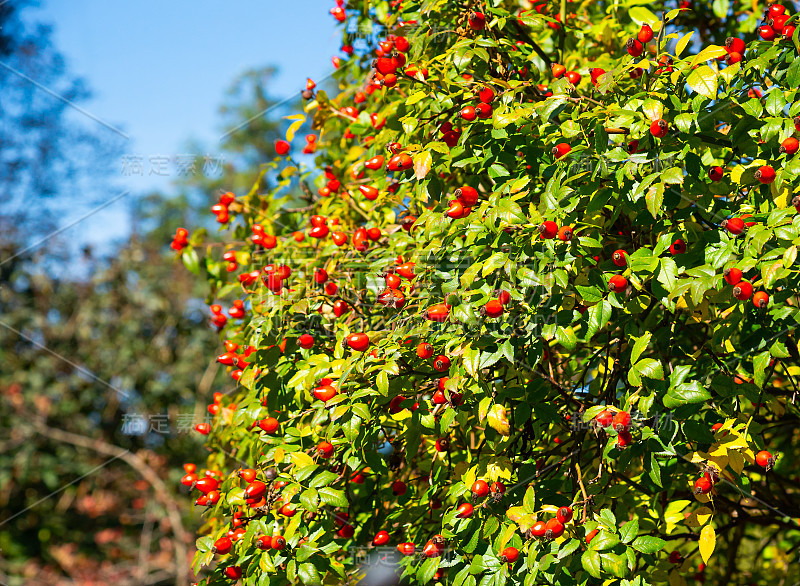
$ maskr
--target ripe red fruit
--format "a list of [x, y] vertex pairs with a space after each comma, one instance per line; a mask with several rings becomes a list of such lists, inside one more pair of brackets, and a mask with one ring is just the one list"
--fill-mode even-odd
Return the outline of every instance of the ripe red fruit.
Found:
[[544, 221], [539, 227], [541, 238], [546, 239], [551, 239], [556, 237], [559, 229], [557, 224], [552, 221]]
[[455, 190], [454, 195], [463, 205], [468, 207], [476, 205], [480, 199], [477, 191], [475, 188], [468, 186], [463, 186]]
[[504, 310], [503, 305], [499, 300], [493, 300], [488, 301], [483, 308], [486, 315], [491, 318], [495, 318], [501, 316]]
[[483, 87], [478, 94], [479, 100], [484, 103], [489, 104], [493, 102], [495, 95], [494, 90], [490, 87]]
[[206, 494], [214, 490], [218, 490], [218, 482], [215, 478], [205, 477], [197, 480], [195, 486], [201, 493]]
[[671, 254], [674, 255], [681, 254], [685, 253], [687, 249], [685, 241], [681, 239], [676, 239], [672, 244], [669, 249]]
[[183, 476], [181, 480], [181, 484], [185, 486], [191, 487], [197, 480], [197, 475], [193, 473], [189, 473], [184, 476]]
[[442, 372], [449, 370], [451, 363], [450, 359], [444, 355], [439, 355], [434, 359], [433, 364], [435, 370]]
[[469, 27], [473, 30], [480, 30], [484, 29], [486, 24], [486, 20], [485, 15], [479, 12], [474, 12], [469, 16], [468, 21]]
[[332, 457], [334, 453], [334, 447], [331, 443], [326, 441], [323, 441], [318, 444], [316, 451], [317, 455], [324, 459], [328, 459]]
[[606, 71], [601, 68], [592, 68], [589, 72], [593, 84], [594, 84], [596, 87], [601, 77], [605, 75]]
[[354, 333], [347, 336], [345, 340], [347, 345], [354, 350], [363, 352], [369, 348], [370, 342], [369, 337], [364, 333]]
[[756, 463], [760, 466], [768, 471], [774, 466], [776, 459], [769, 451], [763, 450], [756, 453]]
[[601, 427], [605, 428], [611, 426], [613, 419], [613, 413], [606, 408], [596, 415], [595, 419]]
[[506, 547], [501, 553], [500, 557], [501, 561], [513, 564], [519, 557], [519, 552], [516, 548], [512, 547]]
[[739, 38], [731, 37], [726, 38], [725, 46], [729, 53], [737, 52], [736, 53], [744, 54], [746, 46], [744, 40]]
[[422, 342], [417, 346], [416, 353], [418, 357], [422, 359], [426, 359], [430, 358], [433, 354], [433, 346], [426, 342]]
[[364, 163], [364, 166], [368, 169], [372, 170], [376, 170], [382, 168], [384, 164], [384, 158], [381, 154], [371, 158]]
[[793, 137], [786, 138], [781, 144], [780, 149], [780, 153], [785, 153], [791, 155], [796, 153], [800, 147], [800, 143], [797, 139]]
[[704, 476], [697, 479], [694, 484], [694, 490], [695, 494], [707, 494], [712, 490], [713, 486], [710, 480]]
[[579, 85], [581, 78], [580, 74], [574, 71], [568, 71], [565, 76], [569, 83], [575, 86]]
[[414, 555], [415, 551], [415, 544], [408, 542], [398, 544], [397, 548], [398, 552], [405, 556], [409, 556]]
[[619, 411], [613, 415], [612, 421], [612, 425], [617, 432], [620, 432], [626, 430], [630, 427], [631, 423], [631, 417], [629, 413], [625, 411]]
[[287, 141], [283, 140], [277, 140], [275, 143], [275, 148], [277, 155], [284, 156], [289, 153], [290, 149], [290, 145]]
[[644, 47], [642, 43], [638, 39], [634, 38], [630, 38], [626, 43], [626, 49], [629, 54], [633, 57], [637, 57], [641, 56], [644, 51]]
[[487, 482], [483, 480], [478, 480], [473, 483], [472, 488], [472, 493], [474, 498], [482, 498], [489, 494], [489, 486]]
[[759, 37], [766, 41], [772, 41], [776, 38], [776, 33], [772, 27], [768, 25], [763, 25], [758, 28]]
[[255, 546], [260, 550], [264, 551], [270, 549], [272, 540], [271, 536], [260, 536], [256, 541]]
[[466, 106], [459, 112], [462, 118], [467, 121], [473, 121], [477, 118], [477, 113], [475, 107], [471, 106]]
[[475, 108], [478, 118], [483, 119], [487, 119], [491, 117], [493, 112], [492, 106], [486, 103], [481, 102], [477, 104]]
[[724, 278], [727, 283], [731, 285], [737, 285], [741, 280], [743, 275], [741, 270], [735, 267], [731, 267], [724, 270]]
[[506, 486], [501, 482], [493, 482], [490, 488], [492, 494], [498, 497], [506, 492]]
[[573, 231], [572, 227], [568, 226], [562, 226], [558, 232], [558, 238], [563, 241], [570, 241], [573, 236]]
[[620, 448], [624, 448], [631, 444], [632, 440], [632, 437], [629, 431], [624, 430], [618, 433], [617, 440], [617, 446]]
[[653, 136], [659, 138], [663, 137], [667, 134], [669, 129], [669, 125], [664, 119], [659, 119], [652, 122], [650, 126], [650, 131]]
[[755, 178], [763, 184], [769, 184], [775, 181], [776, 176], [776, 172], [772, 167], [768, 166], [761, 166], [755, 173]]
[[248, 485], [244, 492], [245, 497], [249, 499], [258, 500], [262, 498], [266, 492], [267, 488], [266, 484], [260, 481], [254, 481]]
[[394, 495], [399, 496], [404, 495], [407, 491], [407, 485], [403, 481], [397, 480], [392, 483], [391, 488]]
[[767, 307], [769, 302], [769, 298], [768, 294], [762, 291], [760, 291], [754, 294], [752, 299], [754, 306], [760, 309], [763, 309]]
[[241, 578], [243, 573], [241, 567], [237, 566], [232, 566], [225, 568], [224, 573], [226, 577], [232, 580], [237, 580]]
[[567, 523], [571, 520], [573, 516], [573, 510], [569, 507], [561, 507], [557, 512], [556, 517], [559, 522], [563, 524]]
[[627, 254], [625, 250], [619, 249], [614, 252], [612, 256], [612, 260], [615, 265], [621, 267], [627, 266]]
[[258, 427], [264, 431], [270, 434], [274, 433], [279, 427], [279, 423], [277, 419], [273, 417], [268, 417], [268, 418], [258, 421]]
[[557, 160], [562, 158], [568, 154], [571, 150], [571, 146], [566, 143], [560, 143], [553, 147], [551, 151], [553, 155]]
[[467, 518], [472, 516], [474, 509], [472, 504], [468, 503], [462, 503], [457, 507], [456, 512], [456, 518]]
[[739, 300], [747, 300], [752, 296], [753, 292], [753, 287], [751, 283], [747, 281], [740, 281], [734, 288], [733, 293], [734, 297]]
[[724, 171], [722, 167], [718, 166], [710, 167], [709, 174], [709, 178], [713, 181], [720, 181], [724, 175]]
[[429, 558], [441, 556], [443, 548], [441, 543], [433, 540], [429, 540], [424, 546], [422, 551], [425, 556]]
[[628, 282], [626, 278], [621, 275], [613, 275], [610, 279], [608, 285], [609, 290], [613, 292], [621, 292], [625, 290], [628, 286]]
[[241, 478], [246, 482], [250, 483], [254, 481], [256, 477], [256, 471], [252, 469], [240, 469], [237, 474]]
[[372, 542], [373, 546], [379, 546], [384, 545], [389, 542], [390, 537], [387, 531], [383, 530], [377, 533], [374, 538]]
[[270, 542], [271, 548], [277, 550], [281, 550], [285, 548], [286, 542], [285, 538], [279, 535], [272, 536]]
[[545, 537], [549, 539], [555, 539], [563, 535], [565, 528], [563, 524], [556, 518], [552, 518], [546, 522], [546, 530]]
[[229, 537], [223, 536], [216, 541], [212, 547], [212, 552], [223, 555], [229, 553], [232, 548], [232, 543]]
[[724, 220], [721, 225], [725, 229], [730, 233], [734, 235], [739, 235], [743, 233], [745, 229], [745, 225], [743, 220], [738, 217], [735, 217]]
[[427, 319], [431, 321], [438, 322], [442, 322], [446, 321], [449, 315], [450, 306], [444, 303], [440, 303], [432, 306], [427, 309], [426, 314]]
[[543, 521], [536, 521], [530, 530], [531, 534], [535, 537], [543, 537], [547, 530], [546, 523]]
[[676, 550], [671, 552], [669, 556], [668, 561], [673, 564], [680, 564], [683, 559], [680, 553]]
[[313, 393], [316, 398], [324, 402], [328, 401], [338, 394], [336, 388], [331, 385], [323, 385], [313, 390]]
[[642, 43], [645, 44], [651, 41], [654, 35], [651, 27], [647, 24], [643, 24], [640, 30], [637, 35], [637, 39]]
[[598, 533], [599, 531], [598, 529], [594, 529], [586, 535], [585, 540], [585, 541], [588, 545], [592, 540]]

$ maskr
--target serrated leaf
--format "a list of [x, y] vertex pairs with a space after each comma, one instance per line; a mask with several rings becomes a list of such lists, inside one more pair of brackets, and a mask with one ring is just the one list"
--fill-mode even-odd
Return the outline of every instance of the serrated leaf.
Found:
[[599, 552], [592, 550], [586, 550], [581, 557], [581, 563], [585, 571], [595, 578], [601, 578], [601, 560]]
[[[703, 65], [692, 71], [687, 78], [687, 84], [696, 92], [701, 95], [710, 99], [715, 99], [718, 87], [717, 72], [707, 65]], [[726, 50], [722, 48], [723, 53]]]
[[619, 532], [622, 543], [630, 543], [638, 534], [639, 529], [639, 525], [638, 518], [634, 518], [627, 522], [620, 528]]
[[349, 505], [346, 497], [344, 491], [325, 486], [318, 489], [318, 493], [322, 501], [327, 504], [338, 507], [346, 507]]
[[430, 152], [426, 150], [427, 151], [421, 151], [417, 153], [412, 157], [414, 168], [415, 176], [417, 180], [421, 180], [425, 178], [430, 170], [432, 163], [432, 157]]
[[651, 536], [640, 536], [634, 540], [631, 546], [636, 550], [642, 553], [651, 554], [660, 551], [666, 544], [665, 540]]

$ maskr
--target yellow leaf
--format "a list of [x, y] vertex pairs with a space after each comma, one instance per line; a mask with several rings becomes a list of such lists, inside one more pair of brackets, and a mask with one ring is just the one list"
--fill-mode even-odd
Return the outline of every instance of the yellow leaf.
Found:
[[648, 9], [642, 6], [635, 6], [629, 9], [629, 15], [632, 20], [638, 24], [648, 24], [655, 30], [660, 30], [660, 19], [652, 12]]
[[739, 452], [735, 450], [728, 451], [729, 465], [732, 470], [738, 474], [741, 474], [743, 470], [745, 462], [743, 455]]
[[503, 532], [501, 537], [499, 546], [497, 551], [502, 551], [507, 543], [513, 536], [517, 529], [517, 526], [514, 524], [509, 524]]
[[499, 479], [511, 480], [513, 466], [511, 460], [507, 458], [493, 458], [487, 466], [487, 475], [492, 481], [496, 481]]
[[294, 120], [287, 130], [286, 135], [286, 140], [290, 143], [293, 139], [295, 134], [305, 121], [305, 116], [301, 114], [297, 114], [286, 118]]
[[687, 84], [696, 92], [701, 95], [710, 99], [715, 99], [718, 87], [717, 77], [718, 73], [706, 64], [692, 71], [687, 78]]
[[414, 169], [417, 180], [422, 180], [426, 176], [430, 169], [432, 162], [432, 157], [429, 151], [423, 151], [416, 153], [413, 157]]
[[273, 456], [273, 459], [277, 465], [283, 462], [285, 456], [285, 452], [283, 448], [279, 447], [275, 449]]
[[691, 39], [694, 31], [687, 33], [677, 42], [675, 50], [675, 56], [679, 57], [686, 47]]
[[727, 55], [727, 50], [725, 47], [716, 45], [710, 45], [694, 57], [691, 62], [691, 67], [703, 62], [722, 56]]
[[700, 507], [694, 512], [699, 522], [703, 525], [707, 523], [710, 519], [713, 514], [712, 510], [707, 507]]
[[708, 524], [702, 529], [699, 541], [699, 548], [702, 559], [707, 564], [714, 551], [716, 540], [715, 531], [712, 525]]
[[510, 425], [507, 416], [506, 410], [504, 406], [499, 404], [494, 404], [487, 415], [488, 424], [500, 434], [506, 437], [510, 436]]
[[293, 452], [290, 456], [292, 461], [298, 468], [302, 468], [306, 466], [310, 465], [314, 463], [313, 459], [307, 454], [303, 452]]

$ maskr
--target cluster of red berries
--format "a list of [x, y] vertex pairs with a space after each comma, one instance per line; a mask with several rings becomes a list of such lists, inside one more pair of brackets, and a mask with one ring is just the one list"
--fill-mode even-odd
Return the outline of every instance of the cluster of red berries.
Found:
[[531, 537], [549, 540], [556, 539], [562, 536], [565, 531], [565, 526], [573, 518], [573, 512], [571, 507], [564, 507], [558, 509], [556, 516], [546, 521], [540, 519], [534, 523], [529, 530], [529, 536]]
[[[733, 294], [736, 299], [743, 301], [752, 298], [754, 306], [760, 309], [766, 308], [769, 303], [769, 295], [763, 291], [759, 291], [754, 294], [754, 289], [752, 283], [743, 279], [743, 274], [741, 270], [735, 267], [731, 267], [724, 270], [724, 279], [728, 284], [733, 286]], [[731, 220], [739, 220], [741, 223], [741, 218], [733, 218], [727, 221], [729, 227]], [[738, 231], [738, 222], [736, 225]]]
[[188, 231], [184, 228], [177, 228], [176, 233], [170, 245], [171, 248], [177, 251], [180, 251], [188, 245]]
[[458, 219], [467, 217], [471, 213], [474, 206], [478, 204], [480, 198], [476, 189], [470, 186], [465, 185], [455, 190], [454, 193], [455, 199], [451, 200], [447, 209], [444, 214], [453, 219]]
[[466, 106], [460, 110], [460, 114], [461, 118], [469, 122], [473, 121], [477, 118], [483, 119], [487, 119], [491, 117], [493, 112], [492, 103], [495, 97], [495, 92], [491, 87], [485, 86], [477, 92], [476, 98], [478, 102], [475, 106]]
[[611, 428], [617, 432], [617, 445], [620, 449], [626, 447], [632, 443], [632, 437], [630, 431], [632, 420], [630, 413], [626, 411], [620, 411], [614, 412], [608, 409], [604, 409], [595, 416], [594, 420], [602, 429]]
[[229, 205], [235, 201], [235, 195], [231, 192], [226, 192], [221, 195], [217, 204], [214, 204], [211, 208], [211, 212], [216, 215], [217, 221], [221, 224], [225, 224], [229, 222]]
[[580, 74], [571, 70], [567, 70], [564, 65], [557, 63], [553, 63], [551, 66], [551, 71], [553, 78], [557, 79], [564, 77], [574, 86], [580, 85], [581, 78]]
[[626, 43], [626, 51], [633, 57], [640, 57], [643, 53], [646, 45], [653, 39], [654, 35], [652, 28], [648, 24], [644, 23], [635, 37], [630, 38]]
[[768, 41], [772, 41], [779, 37], [785, 40], [791, 40], [795, 30], [795, 26], [785, 24], [790, 20], [790, 15], [786, 14], [786, 7], [780, 4], [772, 4], [765, 12], [761, 22], [765, 23], [758, 27], [759, 36], [764, 40]]
[[716, 469], [711, 468], [707, 468], [700, 477], [694, 482], [694, 494], [708, 494], [713, 488], [715, 484], [720, 480]]

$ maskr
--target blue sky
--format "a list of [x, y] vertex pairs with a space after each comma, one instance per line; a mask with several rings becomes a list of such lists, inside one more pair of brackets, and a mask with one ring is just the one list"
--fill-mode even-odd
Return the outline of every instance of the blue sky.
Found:
[[[70, 73], [83, 77], [94, 94], [91, 100], [80, 105], [93, 116], [118, 128], [130, 137], [125, 143], [128, 155], [144, 156], [144, 176], [124, 175], [121, 167], [131, 159], [114, 161], [121, 191], [130, 189], [133, 195], [155, 188], [167, 191], [178, 172], [174, 164], [167, 165], [167, 177], [149, 173], [149, 157], [188, 154], [184, 146], [191, 137], [213, 147], [221, 136], [217, 109], [229, 84], [241, 71], [271, 64], [280, 70], [271, 94], [279, 100], [304, 88], [306, 77], [320, 79], [332, 70], [331, 56], [337, 54], [341, 37], [329, 12], [335, 0], [297, 0], [289, 3], [272, 0], [236, 0], [224, 3], [181, 0], [138, 0], [134, 2], [110, 2], [106, 0], [40, 0], [39, 8], [31, 10], [27, 17], [52, 25], [54, 44], [64, 54]], [[125, 232], [126, 197], [75, 227], [82, 237], [101, 242], [117, 228]], [[75, 212], [76, 219], [88, 211]], [[90, 124], [97, 123], [79, 113]]]

